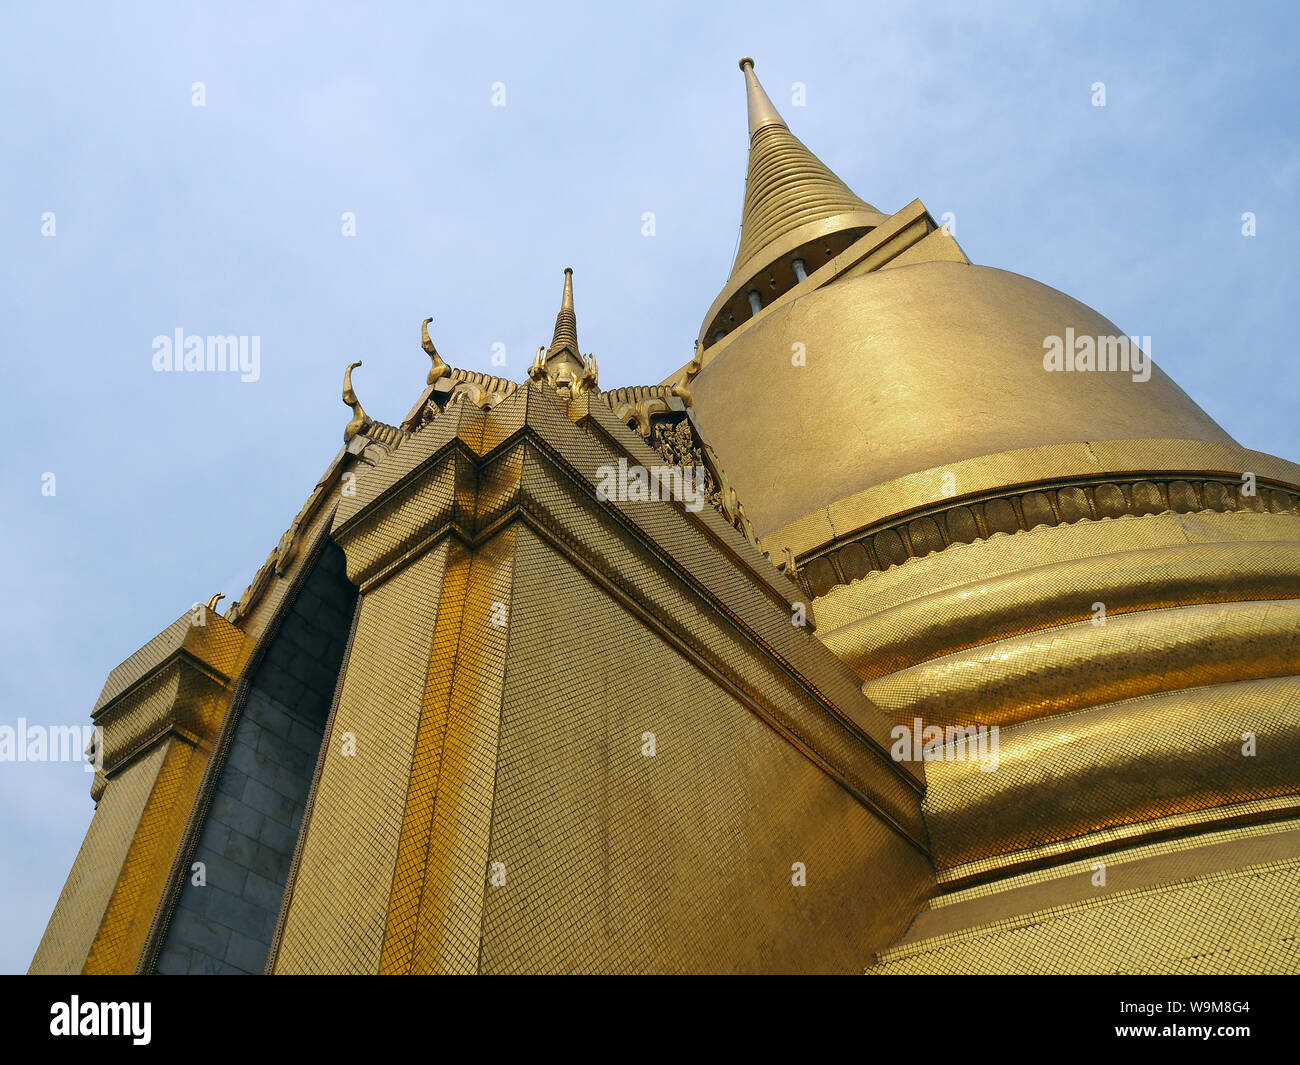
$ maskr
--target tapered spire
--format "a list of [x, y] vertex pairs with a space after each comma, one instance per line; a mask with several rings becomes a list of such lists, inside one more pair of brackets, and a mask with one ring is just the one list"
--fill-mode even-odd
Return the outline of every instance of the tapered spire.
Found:
[[754, 72], [754, 60], [748, 56], [740, 59], [740, 68], [746, 80], [749, 132], [751, 136], [764, 126], [772, 125], [787, 126], [760, 84]]
[[565, 395], [577, 395], [597, 390], [598, 370], [594, 357], [584, 358], [579, 351], [576, 330], [576, 315], [574, 306], [571, 268], [565, 268], [561, 306], [556, 322], [551, 343], [547, 349], [539, 348], [528, 375], [535, 381], [548, 381]]
[[762, 253], [771, 250], [779, 254], [787, 250], [785, 237], [802, 228], [811, 239], [833, 230], [872, 227], [884, 220], [878, 210], [858, 197], [792, 133], [755, 76], [753, 59], [746, 57], [739, 62], [746, 82], [748, 121], [751, 140], [742, 221], [741, 241], [730, 277], [755, 274], [767, 264]]
[[576, 317], [573, 298], [572, 278], [573, 270], [565, 267], [561, 307], [557, 317], [552, 342], [545, 355], [548, 361], [566, 350], [580, 360], [576, 330]]

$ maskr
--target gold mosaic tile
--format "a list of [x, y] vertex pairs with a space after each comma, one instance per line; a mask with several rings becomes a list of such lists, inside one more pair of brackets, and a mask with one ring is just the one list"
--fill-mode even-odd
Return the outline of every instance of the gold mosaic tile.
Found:
[[304, 823], [305, 838], [288, 900], [274, 971], [287, 973], [378, 972], [411, 766], [428, 672], [433, 620], [437, 615], [447, 551], [445, 545], [422, 556], [397, 579], [382, 583], [363, 597], [338, 704], [325, 738], [327, 746], [319, 782]]
[[91, 824], [29, 970], [36, 974], [74, 973], [82, 971], [115, 889], [119, 872], [126, 860], [169, 748], [162, 743], [119, 771], [96, 808]]

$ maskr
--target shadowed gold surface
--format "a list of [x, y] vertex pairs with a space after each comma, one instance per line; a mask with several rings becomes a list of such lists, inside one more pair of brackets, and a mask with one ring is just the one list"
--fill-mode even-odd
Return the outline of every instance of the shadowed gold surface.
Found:
[[[789, 622], [791, 585], [713, 508], [598, 500], [593, 488], [599, 464], [655, 454], [602, 403], [584, 404], [577, 424], [549, 388], [514, 392], [481, 416], [423, 431], [363, 479], [339, 508], [334, 532], [362, 589], [361, 611], [275, 947], [275, 972], [695, 971], [700, 969], [848, 971], [899, 933], [934, 885], [920, 817], [920, 772], [887, 758], [888, 721], [861, 696], [851, 671]], [[755, 901], [742, 915], [716, 889], [722, 877]], [[792, 867], [812, 857], [817, 871], [807, 889], [791, 884]], [[382, 759], [373, 750], [377, 708], [386, 708]], [[653, 758], [640, 753], [648, 731], [663, 739]], [[356, 737], [357, 755], [339, 751], [342, 729]], [[399, 670], [393, 659], [393, 641], [410, 649]], [[444, 551], [444, 569], [425, 562]], [[805, 930], [773, 938], [775, 927]]]
[[[985, 773], [972, 763], [934, 761], [927, 764], [926, 818], [939, 867], [947, 867], [1072, 838], [1086, 854], [1089, 833], [1111, 826], [1137, 824], [1173, 814], [1286, 795], [1300, 797], [1300, 678], [1292, 676], [1205, 686], [1144, 696], [1002, 729], [998, 769]], [[1243, 736], [1256, 736], [1256, 754], [1243, 754]]]
[[[514, 604], [490, 860], [506, 867], [505, 883], [486, 891], [482, 972], [844, 971], [890, 925], [905, 924], [918, 904], [923, 860], [726, 693], [699, 675], [689, 658], [673, 651], [551, 547], [531, 535], [521, 535], [519, 591]], [[792, 887], [790, 866], [797, 860], [808, 865], [808, 886]], [[648, 733], [656, 740], [654, 757], [642, 754]], [[620, 664], [630, 658], [641, 666], [629, 672]]]

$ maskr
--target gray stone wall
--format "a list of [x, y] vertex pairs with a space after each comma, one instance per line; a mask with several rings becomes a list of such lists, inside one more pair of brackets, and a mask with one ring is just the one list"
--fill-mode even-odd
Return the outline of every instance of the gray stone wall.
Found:
[[343, 553], [331, 541], [326, 547], [256, 671], [191, 862], [205, 863], [206, 886], [196, 886], [192, 870], [182, 891], [157, 964], [158, 973], [261, 973], [267, 957], [352, 618], [357, 592], [346, 580]]

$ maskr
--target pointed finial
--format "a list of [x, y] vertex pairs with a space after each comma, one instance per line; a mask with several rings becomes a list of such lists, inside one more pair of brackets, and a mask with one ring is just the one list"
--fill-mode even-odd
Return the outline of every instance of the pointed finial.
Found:
[[748, 56], [740, 60], [739, 66], [746, 80], [747, 92], [747, 105], [749, 132], [751, 137], [760, 129], [771, 124], [786, 127], [785, 122], [763, 89], [754, 72], [754, 60]]
[[211, 596], [206, 605], [206, 609], [210, 611], [216, 611], [219, 601], [227, 597], [221, 593], [217, 593]]
[[428, 353], [432, 361], [432, 365], [426, 380], [426, 386], [432, 386], [442, 377], [452, 372], [451, 368], [442, 360], [431, 339], [428, 330], [429, 323], [433, 321], [432, 315], [423, 321], [421, 342], [423, 350]]
[[351, 376], [353, 369], [362, 365], [360, 360], [349, 365], [345, 371], [344, 383], [342, 396], [343, 402], [353, 410], [353, 418], [346, 424], [344, 432], [344, 443], [350, 442], [366, 425], [369, 421], [368, 417], [364, 411], [352, 386]]
[[561, 308], [557, 316], [552, 342], [546, 353], [547, 359], [567, 348], [575, 358], [581, 361], [576, 334], [576, 316], [574, 307], [572, 281], [573, 269], [565, 267]]

